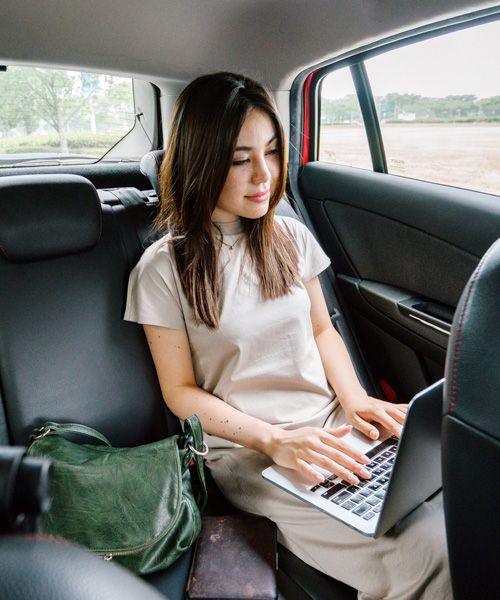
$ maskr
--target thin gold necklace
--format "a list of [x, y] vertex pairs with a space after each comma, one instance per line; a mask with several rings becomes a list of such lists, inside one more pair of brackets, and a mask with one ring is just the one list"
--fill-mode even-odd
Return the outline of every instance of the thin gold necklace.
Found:
[[233, 250], [234, 248], [239, 242], [242, 238], [242, 235], [240, 235], [236, 241], [232, 244], [229, 244], [222, 239], [217, 237], [218, 241], [229, 248], [229, 250]]

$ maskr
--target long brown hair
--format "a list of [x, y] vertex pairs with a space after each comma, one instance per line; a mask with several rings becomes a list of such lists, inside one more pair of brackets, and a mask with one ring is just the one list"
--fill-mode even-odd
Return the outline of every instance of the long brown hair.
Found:
[[171, 232], [176, 264], [184, 293], [193, 309], [195, 322], [213, 328], [218, 328], [220, 312], [220, 287], [218, 263], [219, 245], [214, 241], [212, 216], [231, 166], [239, 132], [250, 109], [258, 109], [270, 117], [275, 128], [278, 146], [280, 169], [275, 188], [272, 192], [267, 213], [259, 219], [241, 219], [248, 240], [247, 249], [260, 280], [261, 295], [265, 299], [277, 298], [289, 292], [298, 277], [298, 254], [296, 244], [289, 234], [274, 222], [274, 211], [285, 191], [286, 173], [284, 132], [272, 98], [262, 85], [242, 75], [222, 72], [202, 76], [190, 83], [181, 93], [176, 103], [164, 160], [160, 170], [161, 203], [155, 226]]

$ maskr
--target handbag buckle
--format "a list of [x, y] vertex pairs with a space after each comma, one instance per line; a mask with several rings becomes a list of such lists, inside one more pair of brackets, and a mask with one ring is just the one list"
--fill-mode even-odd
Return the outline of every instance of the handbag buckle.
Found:
[[206, 442], [202, 442], [202, 450], [198, 450], [195, 448], [190, 444], [186, 445], [191, 451], [193, 453], [196, 455], [204, 457], [208, 454], [209, 450], [208, 446], [207, 446]]
[[33, 431], [29, 439], [29, 443], [31, 443], [48, 435], [55, 429], [49, 426], [43, 426], [43, 427], [35, 429]]

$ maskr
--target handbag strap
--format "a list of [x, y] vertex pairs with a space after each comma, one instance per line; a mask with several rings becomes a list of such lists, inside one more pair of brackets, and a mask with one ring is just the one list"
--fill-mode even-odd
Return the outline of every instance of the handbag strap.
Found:
[[199, 482], [199, 490], [197, 504], [202, 512], [207, 502], [207, 492], [204, 468], [203, 460], [203, 456], [207, 454], [208, 449], [203, 440], [203, 433], [200, 421], [196, 415], [193, 415], [184, 420], [184, 428], [186, 439], [186, 446], [191, 448], [191, 457], [194, 461]]
[[106, 437], [96, 430], [81, 424], [73, 423], [65, 423], [47, 422], [39, 429], [34, 431], [32, 438], [35, 440], [48, 435], [54, 435], [68, 433], [73, 433], [88, 436], [98, 440], [104, 444], [112, 447], [112, 445]]
[[[203, 441], [203, 433], [200, 421], [195, 414], [185, 420], [185, 431], [184, 435], [185, 447], [190, 448], [190, 456], [194, 461], [199, 482], [199, 491], [197, 503], [202, 512], [207, 502], [207, 493], [205, 475], [204, 470], [203, 457], [207, 452], [206, 444]], [[84, 435], [94, 438], [111, 447], [112, 445], [106, 437], [96, 430], [81, 424], [73, 423], [64, 423], [46, 422], [43, 427], [33, 432], [31, 440], [33, 441], [47, 435], [54, 435], [68, 433], [72, 433]]]

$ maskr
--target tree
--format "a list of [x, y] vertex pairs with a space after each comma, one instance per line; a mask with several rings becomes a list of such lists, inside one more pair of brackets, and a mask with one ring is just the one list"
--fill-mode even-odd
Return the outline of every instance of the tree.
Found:
[[135, 119], [134, 102], [131, 80], [92, 73], [21, 67], [9, 67], [6, 72], [0, 72], [0, 95], [2, 102], [0, 109], [0, 132], [7, 138], [46, 132], [52, 128], [57, 134], [61, 153], [68, 153], [68, 132], [116, 132], [117, 139], [133, 126]]
[[22, 125], [27, 135], [33, 133], [43, 122], [51, 128], [58, 134], [61, 153], [68, 153], [67, 128], [72, 119], [83, 111], [88, 110], [88, 100], [93, 92], [84, 93], [82, 87], [82, 80], [78, 73], [51, 69], [19, 67], [11, 67], [4, 73], [0, 73], [0, 92], [4, 103], [3, 108], [0, 112], [0, 125], [5, 133]]
[[476, 116], [478, 111], [476, 103], [477, 99], [474, 95], [450, 95], [443, 98], [436, 99], [436, 115], [444, 120], [454, 120], [467, 117], [472, 118]]
[[39, 119], [35, 113], [31, 109], [31, 92], [28, 88], [27, 84], [28, 74], [26, 69], [13, 67], [9, 67], [6, 72], [0, 72], [0, 98], [2, 98], [2, 106], [0, 112], [0, 129], [5, 136], [12, 129], [22, 126], [26, 135], [30, 135], [38, 127]]
[[339, 99], [322, 99], [322, 122], [326, 124], [359, 122], [362, 120], [357, 95], [351, 94]]
[[68, 153], [68, 147], [66, 135], [67, 126], [71, 119], [83, 109], [91, 93], [82, 94], [81, 83], [76, 76], [63, 71], [35, 68], [27, 83], [32, 95], [34, 112], [58, 133], [61, 153]]
[[493, 96], [493, 97], [481, 99], [477, 103], [480, 112], [484, 117], [491, 118], [500, 118], [500, 96]]
[[101, 87], [101, 92], [96, 98], [95, 105], [97, 125], [100, 130], [125, 130], [129, 129], [133, 126], [135, 119], [133, 92], [130, 80], [124, 80], [114, 77], [106, 76]]

